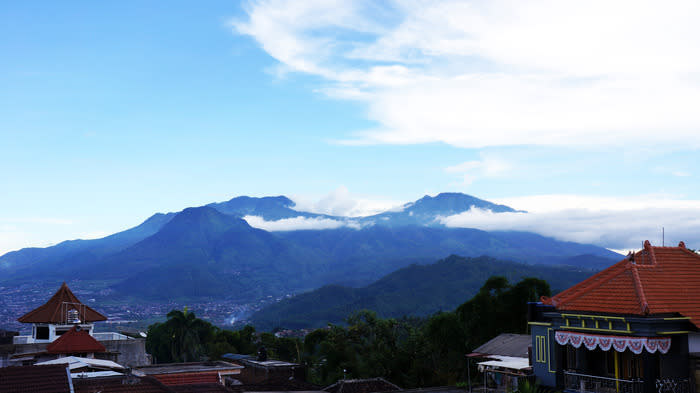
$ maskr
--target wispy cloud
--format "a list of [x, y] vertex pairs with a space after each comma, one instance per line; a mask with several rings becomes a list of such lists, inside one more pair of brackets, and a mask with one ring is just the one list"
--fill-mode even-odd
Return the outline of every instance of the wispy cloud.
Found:
[[396, 208], [403, 203], [386, 199], [369, 197], [352, 194], [346, 187], [341, 185], [337, 188], [328, 194], [320, 197], [315, 197], [299, 195], [290, 197], [295, 203], [295, 210], [336, 216], [351, 217], [359, 217], [372, 215]]
[[700, 42], [700, 4], [691, 0], [662, 4], [651, 1], [539, 1], [517, 2], [504, 0], [488, 1], [383, 2], [381, 7], [372, 2], [266, 0], [250, 2], [247, 19], [231, 22], [236, 32], [251, 36], [286, 71], [318, 75], [327, 81], [319, 90], [337, 98], [362, 100], [369, 105], [369, 118], [376, 121], [379, 127], [360, 131], [346, 143], [376, 143], [403, 144], [442, 142], [461, 147], [477, 147], [528, 144], [553, 145], [629, 144], [680, 143], [698, 148], [696, 135], [700, 122], [695, 103], [700, 101], [700, 52], [696, 50]]
[[476, 209], [457, 215], [439, 218], [440, 222], [449, 227], [470, 227], [489, 231], [500, 230], [528, 231], [563, 240], [595, 244], [617, 250], [638, 249], [642, 241], [649, 240], [656, 244], [662, 244], [662, 231], [665, 230], [666, 245], [673, 245], [682, 240], [691, 248], [700, 248], [700, 201], [687, 201], [649, 197], [625, 198], [606, 198], [565, 195], [548, 195], [546, 196], [510, 199], [511, 206], [530, 211], [526, 213], [497, 213]]
[[480, 160], [474, 160], [465, 162], [445, 168], [445, 172], [452, 173], [462, 176], [462, 185], [468, 185], [480, 178], [490, 178], [502, 176], [507, 173], [512, 169], [512, 164], [506, 160], [499, 157], [486, 155], [482, 152]]

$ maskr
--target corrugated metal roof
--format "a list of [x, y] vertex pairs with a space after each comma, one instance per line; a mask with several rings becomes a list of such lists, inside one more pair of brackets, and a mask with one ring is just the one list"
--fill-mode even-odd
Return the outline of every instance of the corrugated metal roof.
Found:
[[528, 349], [531, 345], [532, 339], [530, 335], [522, 334], [503, 333], [485, 343], [474, 350], [472, 355], [495, 355], [528, 358]]
[[101, 359], [95, 359], [72, 356], [65, 357], [37, 363], [37, 365], [49, 365], [60, 364], [67, 365], [71, 370], [83, 368], [87, 367], [91, 368], [119, 370], [123, 370], [124, 367], [112, 361]]

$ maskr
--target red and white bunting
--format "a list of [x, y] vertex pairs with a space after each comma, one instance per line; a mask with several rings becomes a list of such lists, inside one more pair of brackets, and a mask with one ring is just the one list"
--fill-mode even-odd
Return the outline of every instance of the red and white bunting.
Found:
[[557, 331], [555, 334], [555, 340], [558, 344], [563, 345], [569, 344], [578, 349], [583, 344], [587, 349], [592, 350], [598, 347], [604, 351], [608, 351], [611, 347], [619, 352], [623, 352], [627, 349], [636, 354], [640, 354], [645, 349], [650, 353], [654, 353], [658, 351], [663, 354], [666, 354], [670, 348], [671, 342], [671, 338], [667, 337], [653, 337], [611, 336], [598, 335], [564, 331]]

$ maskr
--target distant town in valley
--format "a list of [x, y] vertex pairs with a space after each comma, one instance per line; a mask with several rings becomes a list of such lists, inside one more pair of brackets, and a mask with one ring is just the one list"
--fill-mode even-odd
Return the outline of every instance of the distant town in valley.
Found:
[[[146, 331], [149, 324], [165, 320], [168, 312], [174, 309], [182, 310], [186, 307], [190, 309], [203, 319], [217, 326], [224, 327], [242, 326], [247, 322], [246, 317], [270, 304], [281, 300], [292, 295], [274, 298], [265, 298], [253, 303], [239, 304], [231, 301], [189, 302], [151, 302], [134, 299], [127, 303], [114, 302], [110, 297], [110, 290], [90, 290], [90, 285], [79, 281], [69, 282], [72, 288], [82, 288], [73, 292], [84, 300], [87, 305], [99, 305], [100, 310], [109, 318], [107, 322], [96, 326], [97, 330], [119, 331], [121, 329], [132, 331], [137, 330]], [[0, 329], [22, 331], [28, 327], [17, 321], [17, 317], [39, 305], [42, 299], [48, 298], [55, 290], [56, 284], [33, 284], [29, 283], [17, 286], [0, 286]]]

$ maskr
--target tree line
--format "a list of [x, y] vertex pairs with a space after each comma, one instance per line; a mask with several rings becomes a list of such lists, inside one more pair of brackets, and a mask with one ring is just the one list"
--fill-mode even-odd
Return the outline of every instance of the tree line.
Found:
[[476, 295], [453, 311], [437, 313], [427, 318], [407, 317], [398, 319], [378, 317], [374, 311], [364, 310], [349, 315], [344, 325], [333, 325], [312, 331], [304, 339], [277, 337], [271, 332], [258, 333], [251, 325], [236, 331], [221, 329], [196, 317], [194, 313], [187, 310], [174, 310], [167, 314], [167, 321], [149, 326], [146, 347], [157, 363], [194, 361], [204, 359], [219, 359], [224, 353], [255, 354], [264, 345], [269, 358], [306, 364], [307, 381], [321, 385], [328, 385], [342, 378], [359, 378], [382, 377], [404, 388], [451, 385], [466, 381], [468, 374], [465, 354], [501, 333], [527, 333], [527, 302], [551, 295], [548, 282], [534, 278], [526, 278], [513, 285], [502, 276], [494, 276], [487, 280]]

